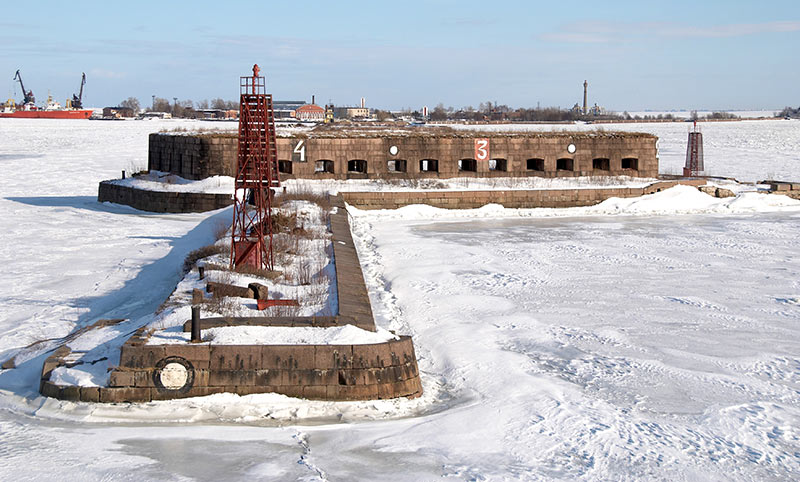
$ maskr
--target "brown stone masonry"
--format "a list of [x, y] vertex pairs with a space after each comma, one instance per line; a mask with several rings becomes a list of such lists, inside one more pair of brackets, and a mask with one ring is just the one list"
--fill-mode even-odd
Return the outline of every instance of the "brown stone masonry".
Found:
[[588, 189], [534, 190], [451, 191], [437, 190], [396, 192], [342, 192], [342, 197], [346, 203], [357, 208], [366, 210], [381, 209], [394, 209], [413, 204], [423, 204], [446, 209], [475, 209], [491, 203], [500, 204], [507, 208], [562, 208], [594, 205], [612, 197], [628, 198], [651, 194], [680, 184], [684, 185], [697, 186], [706, 184], [706, 180], [681, 180], [655, 183], [643, 188], [610, 188]]
[[[657, 138], [649, 134], [614, 132], [566, 132], [488, 133], [474, 132], [438, 133], [422, 130], [415, 132], [358, 135], [354, 133], [309, 133], [302, 136], [277, 138], [278, 156], [282, 179], [402, 179], [472, 177], [527, 177], [615, 176], [652, 177], [658, 176]], [[199, 179], [214, 175], [233, 175], [236, 161], [237, 140], [235, 135], [187, 135], [151, 134], [148, 168], [178, 174], [189, 179]], [[476, 148], [476, 140], [488, 140], [484, 157]]]
[[174, 173], [186, 179], [198, 180], [217, 175], [235, 177], [235, 169], [237, 158], [238, 139], [235, 134], [210, 136], [202, 135], [149, 134], [148, 169]]
[[99, 184], [98, 195], [98, 202], [110, 202], [127, 205], [145, 211], [153, 212], [172, 213], [204, 212], [223, 208], [233, 204], [232, 194], [218, 194], [183, 192], [151, 191], [116, 184], [112, 181], [103, 181]]

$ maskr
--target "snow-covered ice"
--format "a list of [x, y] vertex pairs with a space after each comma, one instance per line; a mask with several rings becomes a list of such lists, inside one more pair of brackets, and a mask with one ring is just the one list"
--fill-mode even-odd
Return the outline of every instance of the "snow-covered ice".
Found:
[[[204, 124], [178, 121], [119, 122], [16, 120], [0, 122], [0, 205], [4, 214], [0, 236], [0, 361], [20, 352], [17, 369], [0, 371], [0, 480], [76, 479], [263, 480], [544, 480], [581, 478], [591, 480], [796, 480], [800, 467], [800, 212], [796, 200], [750, 192], [733, 199], [715, 199], [688, 188], [671, 189], [644, 199], [609, 200], [599, 206], [569, 210], [506, 210], [496, 206], [466, 212], [410, 207], [395, 213], [356, 212], [352, 221], [376, 319], [382, 329], [413, 335], [426, 394], [419, 399], [348, 403], [301, 401], [275, 394], [240, 396], [231, 394], [133, 405], [85, 404], [46, 399], [37, 395], [39, 371], [48, 349], [61, 337], [102, 317], [131, 319], [72, 339], [73, 350], [88, 350], [102, 340], [122, 340], [140, 324], [147, 323], [178, 281], [185, 253], [210, 241], [218, 219], [230, 220], [230, 210], [201, 214], [153, 214], [96, 202], [97, 182], [146, 163], [147, 133], [166, 128]], [[714, 124], [732, 143], [714, 173], [797, 179], [797, 136], [789, 120]], [[685, 125], [631, 124], [629, 130], [666, 129], [660, 144], [662, 161], [685, 150]], [[115, 363], [113, 350], [91, 356]], [[707, 165], [711, 125], [705, 128]]]

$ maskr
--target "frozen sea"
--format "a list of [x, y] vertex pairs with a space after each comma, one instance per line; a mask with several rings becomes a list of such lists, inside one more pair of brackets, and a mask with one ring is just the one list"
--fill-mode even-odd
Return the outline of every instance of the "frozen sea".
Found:
[[[522, 217], [487, 216], [487, 210], [453, 216], [428, 209], [400, 217], [382, 213], [356, 213], [353, 223], [377, 321], [382, 327], [413, 335], [426, 394], [422, 399], [355, 403], [306, 402], [275, 395], [228, 395], [136, 405], [95, 405], [49, 400], [37, 395], [38, 370], [54, 339], [25, 350], [33, 342], [61, 337], [100, 318], [129, 317], [128, 329], [145, 322], [177, 283], [185, 253], [211, 240], [214, 224], [231, 218], [229, 209], [207, 214], [159, 215], [96, 202], [97, 183], [129, 168], [146, 166], [147, 134], [164, 128], [220, 125], [182, 122], [13, 121], [0, 123], [0, 361], [18, 353], [19, 368], [0, 371], [0, 480], [435, 480], [798, 480], [800, 467], [800, 204], [754, 193], [734, 204], [713, 205], [695, 190], [680, 190], [603, 210], [529, 211]], [[800, 121], [766, 121], [713, 124], [729, 144], [720, 147], [726, 154], [713, 173], [755, 179], [770, 177], [798, 179], [798, 155], [782, 151], [800, 143]], [[682, 124], [625, 125], [631, 130], [662, 130], [661, 163], [681, 165], [686, 126]]]

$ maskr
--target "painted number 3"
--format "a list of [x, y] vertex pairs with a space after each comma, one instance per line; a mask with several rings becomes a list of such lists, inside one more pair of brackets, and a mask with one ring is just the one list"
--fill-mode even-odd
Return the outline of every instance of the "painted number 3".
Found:
[[489, 146], [489, 139], [474, 139], [475, 160], [485, 160], [489, 159], [490, 155]]

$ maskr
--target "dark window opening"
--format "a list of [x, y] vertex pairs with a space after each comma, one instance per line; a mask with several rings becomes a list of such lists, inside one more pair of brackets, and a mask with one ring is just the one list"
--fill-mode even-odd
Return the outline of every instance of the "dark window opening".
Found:
[[332, 160], [317, 160], [315, 163], [315, 173], [334, 173], [334, 164]]
[[530, 171], [544, 171], [544, 159], [533, 158], [526, 161], [526, 169]]
[[477, 172], [477, 161], [474, 159], [462, 159], [458, 161], [458, 170], [460, 171]]
[[634, 158], [623, 158], [622, 161], [621, 165], [622, 169], [638, 170], [638, 159]]
[[388, 160], [387, 163], [387, 170], [390, 172], [407, 172], [407, 160]]
[[508, 171], [508, 164], [506, 159], [500, 159], [491, 159], [488, 161], [489, 171]]
[[349, 160], [348, 163], [348, 172], [361, 173], [367, 173], [367, 160]]
[[278, 168], [280, 173], [288, 174], [292, 174], [292, 163], [291, 161], [283, 160], [279, 160], [278, 164]]
[[593, 159], [593, 168], [594, 170], [598, 170], [609, 171], [610, 169], [610, 160], [606, 158], [596, 158], [598, 159]]
[[424, 159], [420, 161], [420, 172], [438, 172], [438, 160], [434, 159]]
[[557, 159], [557, 170], [562, 171], [573, 171], [574, 163], [574, 159], [565, 158]]

